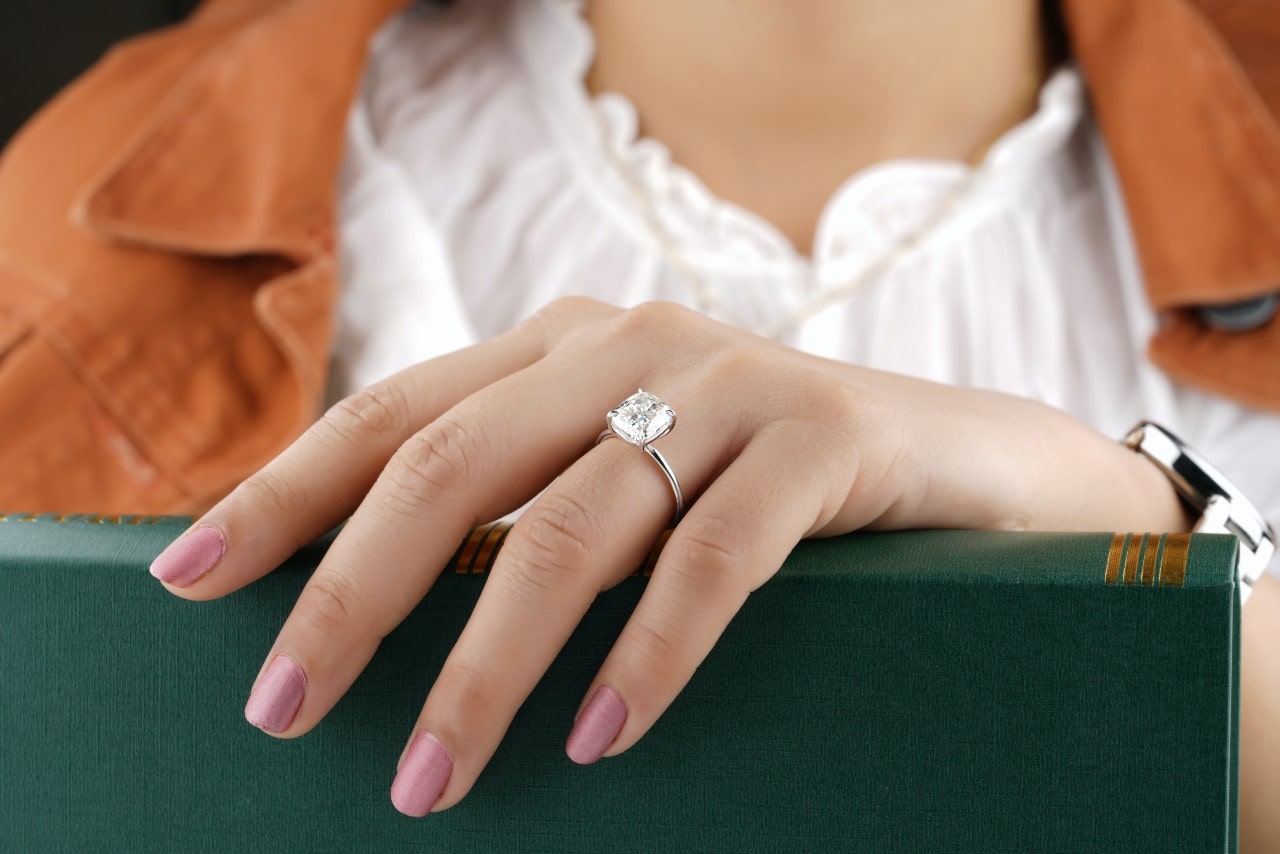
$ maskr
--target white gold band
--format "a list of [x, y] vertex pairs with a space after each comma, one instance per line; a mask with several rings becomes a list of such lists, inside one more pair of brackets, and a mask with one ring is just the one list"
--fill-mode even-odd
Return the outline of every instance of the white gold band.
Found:
[[660, 452], [652, 446], [652, 442], [671, 431], [675, 425], [676, 417], [674, 410], [655, 396], [640, 389], [607, 415], [606, 420], [607, 428], [597, 436], [596, 445], [608, 438], [618, 438], [643, 450], [655, 461], [670, 485], [675, 501], [675, 513], [668, 527], [674, 527], [683, 515], [684, 505], [682, 490], [674, 472]]

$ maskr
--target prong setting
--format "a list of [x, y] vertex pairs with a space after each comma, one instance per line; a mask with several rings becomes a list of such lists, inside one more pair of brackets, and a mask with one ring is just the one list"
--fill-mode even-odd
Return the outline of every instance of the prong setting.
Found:
[[640, 389], [607, 414], [608, 428], [616, 435], [629, 443], [643, 448], [667, 433], [675, 426], [676, 414], [672, 408], [654, 395]]

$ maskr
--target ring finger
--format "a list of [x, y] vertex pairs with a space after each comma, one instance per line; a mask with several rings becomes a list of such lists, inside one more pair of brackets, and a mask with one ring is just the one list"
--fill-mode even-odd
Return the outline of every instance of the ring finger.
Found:
[[[617, 583], [639, 565], [674, 511], [673, 492], [658, 466], [639, 449], [620, 441], [607, 441], [583, 456], [547, 489], [516, 522], [503, 547], [473, 613], [432, 688], [402, 758], [391, 799], [402, 812], [417, 816], [452, 805], [465, 795], [497, 747], [516, 713], [599, 592]], [[704, 399], [699, 412], [680, 416], [680, 428], [658, 443], [684, 488], [693, 494], [733, 457], [741, 443], [734, 430], [725, 431], [706, 414], [728, 410]], [[672, 398], [674, 406], [688, 397], [675, 392]]]
[[585, 763], [622, 752], [638, 742], [682, 690], [752, 591], [774, 576], [798, 541], [819, 531], [835, 515], [852, 479], [848, 447], [831, 447], [829, 432], [790, 427], [756, 435], [726, 471], [711, 484], [665, 545], [644, 594], [589, 689], [565, 749], [574, 761]]

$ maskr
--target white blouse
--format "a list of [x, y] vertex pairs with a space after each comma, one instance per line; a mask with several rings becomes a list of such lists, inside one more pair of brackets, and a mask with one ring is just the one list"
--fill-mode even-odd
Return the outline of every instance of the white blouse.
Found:
[[998, 140], [979, 167], [945, 161], [893, 160], [859, 171], [837, 188], [821, 214], [811, 257], [803, 255], [767, 220], [715, 196], [657, 140], [638, 138], [635, 108], [619, 94], [589, 95], [583, 81], [594, 51], [591, 33], [572, 0], [463, 0], [443, 9], [414, 3], [375, 35], [360, 92], [351, 108], [339, 192], [340, 299], [331, 402], [404, 367], [496, 334], [560, 296], [581, 293], [624, 307], [655, 299], [698, 305], [695, 278], [714, 300], [716, 317], [762, 334], [833, 291], [842, 295], [780, 339], [812, 354], [943, 382], [998, 390], [1047, 402], [1117, 438], [1143, 416], [1162, 423], [1200, 450], [1280, 524], [1280, 419], [1174, 383], [1146, 360], [1144, 348], [1157, 322], [1147, 303], [1119, 189], [1077, 71], [1063, 67], [1045, 83], [1037, 112]]

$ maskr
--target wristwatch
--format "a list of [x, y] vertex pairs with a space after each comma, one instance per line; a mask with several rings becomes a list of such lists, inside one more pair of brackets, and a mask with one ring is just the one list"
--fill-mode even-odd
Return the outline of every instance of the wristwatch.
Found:
[[1253, 585], [1266, 569], [1276, 549], [1277, 533], [1257, 508], [1224, 476], [1199, 454], [1166, 429], [1152, 422], [1142, 421], [1131, 430], [1124, 441], [1125, 445], [1148, 458], [1169, 478], [1182, 500], [1201, 516], [1193, 528], [1193, 533], [1230, 533], [1239, 538], [1238, 577], [1242, 605], [1248, 597]]

